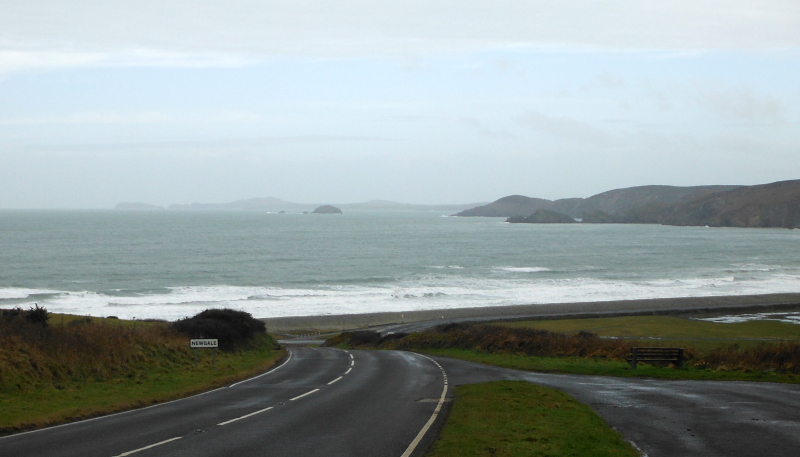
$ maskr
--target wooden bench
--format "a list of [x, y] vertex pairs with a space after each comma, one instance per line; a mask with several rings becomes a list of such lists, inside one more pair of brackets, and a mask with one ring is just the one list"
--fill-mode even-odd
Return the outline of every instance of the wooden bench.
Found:
[[669, 348], [647, 347], [633, 347], [630, 356], [627, 360], [630, 364], [632, 368], [636, 368], [638, 362], [662, 362], [673, 363], [678, 367], [682, 366], [684, 359], [684, 352], [683, 348]]

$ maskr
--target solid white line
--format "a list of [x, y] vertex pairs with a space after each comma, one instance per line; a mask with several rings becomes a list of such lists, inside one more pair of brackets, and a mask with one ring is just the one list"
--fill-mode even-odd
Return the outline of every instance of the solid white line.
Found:
[[326, 384], [330, 385], [336, 382], [341, 379], [342, 379], [343, 376], [339, 376], [339, 377], [333, 380]]
[[293, 398], [288, 401], [293, 401], [301, 398], [311, 394], [315, 392], [319, 391], [318, 387], [317, 389], [312, 390], [303, 394]]
[[254, 380], [271, 373], [281, 368], [287, 364], [291, 359], [293, 355], [293, 351], [288, 351], [289, 357], [280, 365], [274, 368], [269, 371], [257, 376], [232, 384], [227, 387], [233, 387], [241, 384], [247, 382]]
[[137, 449], [120, 454], [115, 457], [122, 457], [126, 456], [145, 450], [161, 445], [177, 440], [183, 438], [181, 437], [176, 437], [167, 440]]
[[[408, 447], [401, 457], [409, 457], [413, 452], [436, 419], [440, 411], [445, 400], [448, 387], [447, 381], [445, 380], [441, 396], [433, 414]], [[436, 364], [441, 370], [443, 375], [446, 376], [444, 369], [435, 361], [426, 356], [419, 354], [417, 354], [430, 360]]]
[[289, 356], [283, 364], [270, 370], [270, 371], [226, 387], [221, 387], [194, 395], [165, 402], [145, 407], [133, 409], [96, 417], [62, 424], [44, 428], [22, 432], [4, 436], [0, 436], [0, 440], [13, 437], [64, 427], [76, 424], [89, 422], [148, 409], [158, 407], [172, 403], [186, 400], [208, 394], [252, 380], [263, 376], [269, 374], [282, 367], [292, 358], [293, 352], [288, 350]]
[[240, 417], [230, 420], [217, 424], [219, 426], [223, 426], [239, 420], [247, 418], [264, 412], [273, 409], [273, 407], [269, 407], [264, 409], [250, 413]]
[[353, 368], [348, 368], [348, 370], [344, 373], [345, 375], [349, 373], [352, 369]]

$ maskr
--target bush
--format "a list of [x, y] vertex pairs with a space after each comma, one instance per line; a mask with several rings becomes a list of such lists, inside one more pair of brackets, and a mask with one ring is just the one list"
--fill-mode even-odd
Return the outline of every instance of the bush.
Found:
[[49, 313], [44, 307], [40, 307], [36, 304], [28, 310], [24, 310], [18, 307], [16, 308], [4, 310], [0, 310], [0, 318], [7, 321], [11, 321], [20, 318], [25, 319], [25, 320], [34, 324], [38, 324], [43, 326], [47, 326], [47, 323], [50, 317]]
[[192, 338], [210, 338], [219, 340], [219, 349], [227, 351], [233, 351], [250, 341], [257, 335], [266, 333], [266, 326], [264, 322], [253, 318], [250, 313], [228, 309], [208, 309], [192, 317], [176, 321], [171, 325], [175, 330]]

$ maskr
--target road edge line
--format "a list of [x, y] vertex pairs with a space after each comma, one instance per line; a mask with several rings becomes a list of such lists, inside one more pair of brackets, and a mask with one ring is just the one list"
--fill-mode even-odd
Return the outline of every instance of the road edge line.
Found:
[[[129, 413], [136, 411], [140, 411], [165, 405], [176, 402], [198, 397], [231, 387], [234, 385], [221, 387], [186, 397], [179, 398], [165, 402], [138, 408], [118, 412], [61, 424], [55, 425], [48, 427], [0, 436], [0, 440], [53, 429], [79, 424]], [[280, 366], [271, 368], [270, 370], [255, 377], [240, 381], [239, 383], [248, 381], [268, 374], [284, 366], [291, 359], [293, 354], [291, 350], [287, 350], [289, 356]]]
[[443, 375], [443, 390], [438, 403], [432, 415], [402, 455], [400, 457], [409, 457], [414, 451], [418, 445], [437, 418], [440, 412], [445, 400], [448, 388], [448, 382], [446, 373], [443, 367], [437, 362], [429, 357], [421, 354], [416, 354], [431, 361], [439, 368]]

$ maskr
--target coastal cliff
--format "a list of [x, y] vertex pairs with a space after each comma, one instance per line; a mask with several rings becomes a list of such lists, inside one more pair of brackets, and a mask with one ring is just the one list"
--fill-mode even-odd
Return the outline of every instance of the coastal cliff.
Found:
[[738, 227], [769, 227], [800, 228], [800, 179], [753, 186], [702, 186], [686, 187], [664, 186], [643, 186], [609, 191], [584, 199], [566, 199], [553, 201], [516, 195], [502, 198], [490, 204], [460, 212], [457, 216], [509, 217], [509, 222], [537, 222], [541, 219], [560, 213], [571, 218], [582, 218], [582, 223], [631, 223], [685, 226]]

